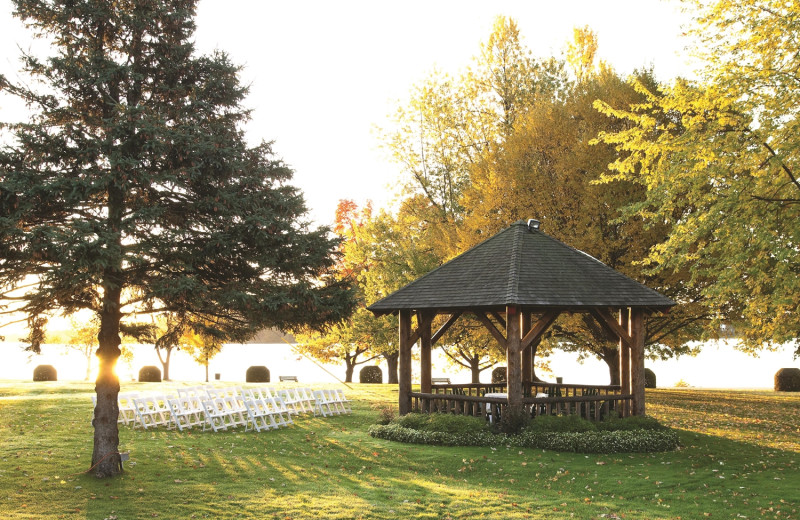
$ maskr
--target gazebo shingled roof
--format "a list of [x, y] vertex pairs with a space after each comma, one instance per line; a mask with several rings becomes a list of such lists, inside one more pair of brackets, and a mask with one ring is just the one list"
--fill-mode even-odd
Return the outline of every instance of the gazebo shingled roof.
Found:
[[385, 314], [402, 309], [442, 311], [476, 309], [502, 309], [509, 304], [527, 308], [554, 308], [575, 309], [598, 307], [637, 307], [663, 310], [676, 304], [672, 300], [607, 266], [598, 260], [551, 237], [521, 220], [377, 302], [367, 308], [375, 314]]

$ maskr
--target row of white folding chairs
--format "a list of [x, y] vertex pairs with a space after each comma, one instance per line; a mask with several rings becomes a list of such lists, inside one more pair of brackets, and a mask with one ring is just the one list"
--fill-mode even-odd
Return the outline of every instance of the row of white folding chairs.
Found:
[[316, 401], [312, 389], [303, 387], [292, 387], [288, 388], [267, 388], [266, 390], [272, 394], [276, 398], [281, 400], [290, 411], [295, 414], [316, 413]]
[[[254, 429], [258, 431], [273, 429], [292, 424], [290, 412], [280, 399], [275, 399], [270, 393], [257, 390], [244, 390], [240, 387], [217, 388], [213, 387], [196, 387], [178, 392], [185, 396], [178, 400], [177, 405], [195, 400], [202, 408], [203, 420], [196, 424], [202, 424], [204, 430], [210, 428], [214, 431], [225, 430], [230, 427], [245, 426], [245, 430]], [[182, 429], [182, 421], [176, 421], [178, 428]], [[178, 412], [176, 418], [182, 415]], [[186, 423], [190, 427], [194, 424]], [[206, 397], [201, 397], [204, 392]]]
[[[127, 425], [140, 426], [145, 429], [158, 426], [175, 427], [181, 430], [202, 425], [204, 430], [209, 427], [216, 431], [242, 425], [247, 429], [252, 428], [258, 431], [292, 424], [291, 414], [311, 412], [325, 416], [351, 412], [350, 401], [346, 399], [342, 390], [322, 390], [314, 391], [309, 388], [299, 388], [282, 389], [268, 388], [244, 390], [240, 387], [217, 388], [204, 385], [200, 386], [179, 388], [177, 397], [160, 394], [141, 395], [136, 392], [119, 393], [119, 422]], [[97, 399], [92, 395], [93, 404]]]
[[352, 413], [351, 401], [348, 400], [341, 389], [328, 389], [326, 390], [317, 390], [313, 392], [315, 399], [315, 414], [319, 414], [325, 417], [326, 416]]

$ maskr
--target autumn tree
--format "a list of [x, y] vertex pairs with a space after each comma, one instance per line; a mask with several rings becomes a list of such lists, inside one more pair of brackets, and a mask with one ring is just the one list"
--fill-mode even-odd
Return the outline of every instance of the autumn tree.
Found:
[[565, 74], [563, 61], [554, 58], [536, 59], [524, 45], [515, 20], [498, 16], [487, 41], [483, 43], [469, 67], [456, 76], [434, 72], [428, 79], [413, 87], [408, 101], [399, 107], [382, 136], [383, 144], [403, 173], [403, 198], [415, 200], [406, 209], [419, 220], [430, 224], [430, 234], [436, 234], [437, 253], [445, 260], [459, 253], [457, 230], [465, 214], [462, 198], [465, 190], [471, 183], [470, 173], [487, 151], [502, 144], [511, 131], [516, 120], [539, 99], [554, 96], [562, 88]]
[[485, 329], [484, 325], [473, 318], [462, 316], [457, 327], [453, 327], [445, 335], [441, 341], [441, 349], [451, 365], [469, 370], [471, 375], [471, 383], [480, 383], [480, 376], [482, 372], [494, 366], [499, 362], [504, 362], [507, 353], [499, 347], [496, 339]]
[[[541, 99], [559, 97], [566, 78], [563, 60], [552, 58], [536, 59], [524, 45], [516, 21], [498, 16], [488, 39], [482, 44], [469, 67], [455, 76], [435, 72], [425, 81], [413, 88], [408, 102], [399, 107], [383, 137], [384, 145], [402, 171], [404, 180], [401, 202], [398, 207], [392, 244], [404, 244], [385, 258], [387, 263], [400, 264], [403, 275], [388, 278], [394, 290], [428, 272], [414, 267], [415, 259], [427, 258], [416, 267], [424, 265], [430, 270], [462, 251], [464, 244], [462, 236], [464, 220], [469, 212], [465, 194], [473, 185], [472, 173], [492, 150], [502, 147], [519, 119]], [[469, 365], [474, 377], [491, 359], [482, 331], [471, 326], [461, 330], [456, 342], [447, 348], [455, 363]], [[377, 265], [386, 265], [379, 254], [376, 259]], [[384, 288], [375, 298], [387, 295]], [[406, 282], [393, 286], [405, 278]]]
[[92, 363], [97, 347], [97, 340], [99, 325], [95, 319], [79, 323], [74, 317], [70, 319], [70, 327], [68, 331], [57, 333], [47, 332], [47, 343], [59, 343], [64, 345], [68, 351], [82, 356], [86, 362], [85, 376], [84, 380], [89, 381], [91, 376], [93, 363]]
[[120, 336], [131, 313], [179, 312], [194, 317], [208, 336], [242, 340], [261, 327], [323, 326], [344, 318], [353, 306], [347, 282], [331, 277], [335, 246], [326, 229], [310, 229], [303, 219], [306, 209], [300, 192], [289, 184], [293, 172], [273, 155], [269, 142], [249, 147], [242, 129], [250, 113], [240, 106], [248, 90], [239, 84], [238, 69], [223, 52], [198, 57], [193, 50], [195, 0], [131, 2], [44, 0], [14, 0], [15, 15], [54, 45], [49, 59], [24, 54], [22, 67], [32, 81], [18, 84], [0, 77], [0, 87], [26, 100], [32, 112], [25, 122], [4, 125], [6, 145], [0, 150], [0, 290], [8, 311], [25, 313], [33, 320], [55, 310], [68, 314], [88, 308], [99, 318], [97, 396], [91, 469], [98, 478], [120, 473], [117, 397], [120, 383], [113, 370], [120, 354]]
[[[418, 218], [415, 205], [428, 205], [418, 197], [411, 197], [403, 202], [396, 215], [383, 211], [371, 216], [355, 229], [357, 239], [345, 243], [345, 257], [358, 268], [355, 275], [366, 305], [373, 303], [440, 265], [436, 242], [441, 235], [429, 222]], [[361, 325], [367, 328], [367, 333], [374, 338], [372, 351], [380, 355], [388, 362], [388, 383], [397, 383], [399, 353], [397, 332], [398, 321], [396, 316], [376, 317], [369, 315], [367, 322]]]
[[223, 337], [213, 333], [213, 329], [209, 327], [188, 326], [183, 330], [180, 340], [183, 349], [194, 361], [204, 367], [205, 371], [205, 382], [209, 383], [209, 366], [210, 360], [218, 354], [223, 349]]
[[[300, 352], [326, 363], [343, 362], [345, 366], [345, 382], [352, 382], [354, 371], [356, 366], [373, 360], [380, 355], [381, 346], [385, 348], [388, 337], [381, 322], [376, 322], [365, 309], [363, 285], [357, 282], [356, 286], [357, 310], [347, 319], [339, 322], [323, 331], [302, 331], [294, 335], [297, 341], [295, 348]], [[371, 203], [360, 209], [352, 200], [341, 200], [337, 206], [334, 231], [341, 239], [339, 260], [336, 268], [339, 278], [355, 281], [368, 266], [348, 252], [361, 240], [360, 228], [370, 219], [372, 212]]]
[[[699, 302], [702, 295], [686, 285], [687, 275], [685, 271], [653, 276], [638, 262], [646, 257], [648, 248], [665, 235], [665, 226], [645, 227], [641, 220], [621, 221], [619, 208], [644, 199], [644, 189], [632, 183], [613, 186], [593, 184], [619, 156], [615, 146], [594, 143], [598, 132], [621, 129], [630, 124], [623, 118], [609, 118], [594, 108], [594, 102], [599, 99], [626, 104], [642, 102], [644, 98], [605, 63], [596, 61], [597, 47], [596, 36], [588, 27], [574, 31], [574, 40], [568, 47], [566, 67], [571, 75], [561, 77], [559, 84], [545, 91], [520, 110], [507, 134], [503, 136], [502, 145], [490, 146], [470, 168], [469, 182], [462, 191], [461, 206], [465, 209], [459, 237], [460, 250], [465, 249], [503, 229], [512, 221], [534, 217], [540, 219], [544, 232], [594, 256], [608, 265], [672, 297], [683, 305], [667, 316], [659, 316], [649, 321], [647, 336], [649, 356], [660, 358], [689, 353], [686, 342], [699, 336], [698, 323], [709, 318], [708, 314]], [[541, 344], [533, 357], [545, 355], [553, 348], [577, 352], [581, 356], [595, 356], [607, 362], [612, 383], [616, 383], [619, 376], [618, 346], [589, 316], [561, 317], [551, 331], [551, 339]], [[637, 76], [641, 82], [657, 86], [651, 71], [639, 71]]]
[[602, 140], [624, 152], [604, 181], [636, 184], [646, 191], [646, 200], [627, 206], [627, 217], [669, 226], [669, 233], [651, 248], [649, 258], [654, 271], [664, 273], [687, 271], [692, 286], [701, 291], [714, 320], [707, 334], [717, 335], [721, 323], [732, 322], [745, 350], [754, 351], [795, 339], [800, 328], [800, 249], [800, 119], [795, 108], [800, 105], [800, 60], [796, 43], [800, 35], [800, 22], [794, 2], [723, 0], [711, 2], [693, 2], [695, 18], [691, 30], [702, 65], [698, 81], [679, 80], [661, 92], [635, 82], [645, 101], [634, 106], [602, 102], [598, 107], [610, 116], [627, 120], [630, 128], [603, 134]]
[[141, 339], [153, 345], [162, 368], [162, 378], [166, 381], [170, 380], [169, 370], [172, 352], [194, 339], [189, 317], [185, 314], [170, 312], [166, 312], [161, 314], [153, 316], [151, 323], [147, 326]]

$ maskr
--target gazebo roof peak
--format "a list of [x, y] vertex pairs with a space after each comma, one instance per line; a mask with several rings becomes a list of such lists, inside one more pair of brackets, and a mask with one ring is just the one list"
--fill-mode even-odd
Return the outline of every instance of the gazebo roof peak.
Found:
[[402, 310], [432, 310], [444, 312], [473, 309], [502, 309], [509, 305], [530, 308], [585, 309], [603, 307], [624, 307], [666, 309], [676, 304], [672, 300], [609, 267], [590, 255], [565, 244], [541, 231], [538, 220], [520, 220], [386, 297], [367, 307], [375, 314], [384, 314]]

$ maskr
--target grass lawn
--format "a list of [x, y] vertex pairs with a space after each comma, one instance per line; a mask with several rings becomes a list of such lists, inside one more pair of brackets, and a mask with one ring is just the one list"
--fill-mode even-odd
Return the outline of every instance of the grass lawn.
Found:
[[[409, 518], [442, 519], [482, 518], [537, 519], [635, 519], [756, 518], [800, 519], [800, 394], [684, 389], [647, 390], [648, 413], [679, 430], [683, 447], [676, 452], [639, 455], [587, 455], [512, 448], [461, 448], [406, 445], [371, 438], [365, 432], [377, 419], [376, 404], [396, 403], [396, 386], [355, 384], [345, 390], [354, 403], [354, 414], [329, 418], [299, 417], [292, 428], [266, 432], [186, 433], [163, 430], [142, 431], [120, 426], [121, 450], [131, 452], [122, 477], [102, 481], [86, 474], [92, 448], [90, 383], [0, 382], [0, 519], [143, 519], [226, 518], [303, 519], [307, 518], [376, 519]], [[123, 391], [167, 390], [172, 384], [124, 384]]]

